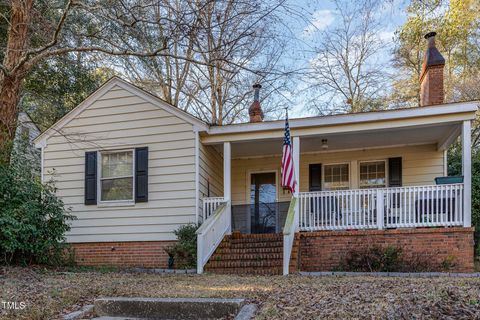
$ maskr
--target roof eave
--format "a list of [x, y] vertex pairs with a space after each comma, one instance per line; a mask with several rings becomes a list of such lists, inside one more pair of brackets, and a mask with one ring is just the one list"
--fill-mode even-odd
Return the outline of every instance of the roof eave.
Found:
[[[410, 108], [351, 114], [345, 114], [305, 118], [289, 119], [289, 125], [291, 129], [311, 127], [319, 127], [327, 125], [344, 125], [352, 123], [383, 121], [422, 117], [463, 113], [471, 113], [471, 119], [475, 119], [475, 114], [480, 103], [479, 101], [473, 101], [469, 102], [455, 103], [414, 108]], [[258, 123], [249, 123], [210, 127], [208, 131], [208, 135], [213, 135], [230, 134], [246, 132], [257, 132], [284, 129], [284, 120], [271, 121]]]

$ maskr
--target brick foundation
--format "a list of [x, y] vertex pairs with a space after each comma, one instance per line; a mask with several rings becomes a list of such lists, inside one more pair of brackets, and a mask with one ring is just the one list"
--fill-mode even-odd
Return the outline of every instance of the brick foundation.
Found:
[[75, 261], [78, 265], [87, 266], [106, 266], [129, 267], [156, 268], [167, 268], [168, 264], [168, 256], [163, 249], [175, 241], [142, 241], [140, 242], [111, 242], [89, 243], [72, 243], [75, 253]]
[[301, 233], [300, 248], [300, 271], [328, 271], [337, 270], [346, 254], [354, 248], [368, 247], [373, 245], [382, 247], [393, 246], [401, 248], [404, 259], [412, 258], [419, 255], [429, 261], [441, 271], [441, 265], [445, 260], [454, 257], [454, 265], [450, 271], [455, 272], [474, 272], [474, 228], [428, 228], [406, 229], [380, 230], [336, 231], [307, 232]]

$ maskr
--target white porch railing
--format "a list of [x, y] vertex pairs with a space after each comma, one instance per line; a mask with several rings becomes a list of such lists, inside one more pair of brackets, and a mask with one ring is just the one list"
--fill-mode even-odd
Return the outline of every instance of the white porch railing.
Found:
[[298, 215], [296, 207], [297, 197], [292, 197], [289, 208], [283, 232], [283, 275], [289, 275], [289, 266], [293, 245], [295, 238], [295, 233], [298, 228]]
[[391, 188], [312, 192], [299, 193], [300, 219], [300, 229], [304, 231], [327, 230], [361, 229], [442, 226], [452, 226], [463, 225], [463, 184], [453, 184], [449, 185], [439, 185]]
[[222, 197], [207, 197], [209, 198], [204, 198], [202, 199], [203, 203], [203, 221], [204, 221], [214, 213], [218, 206], [224, 202], [224, 198]]
[[211, 216], [206, 219], [197, 231], [197, 273], [203, 273], [203, 268], [222, 240], [227, 232], [229, 232], [231, 224], [231, 208], [228, 202], [224, 202], [219, 204]]

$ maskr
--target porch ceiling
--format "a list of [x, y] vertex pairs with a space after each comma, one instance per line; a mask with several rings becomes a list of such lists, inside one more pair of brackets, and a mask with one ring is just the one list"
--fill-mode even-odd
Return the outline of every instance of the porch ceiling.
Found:
[[[461, 122], [455, 123], [443, 123], [435, 125], [407, 127], [346, 133], [339, 133], [325, 134], [305, 137], [301, 137], [301, 152], [328, 152], [345, 150], [377, 148], [382, 147], [400, 146], [422, 144], [436, 144], [439, 150], [447, 149], [450, 144], [454, 142], [461, 132]], [[262, 156], [273, 155], [281, 155], [283, 139], [279, 138], [272, 138], [270, 139], [256, 140], [244, 142], [232, 142], [231, 152], [233, 158]], [[321, 144], [322, 139], [328, 139], [328, 150], [322, 150]], [[216, 144], [215, 147], [221, 154], [223, 151], [223, 144]]]

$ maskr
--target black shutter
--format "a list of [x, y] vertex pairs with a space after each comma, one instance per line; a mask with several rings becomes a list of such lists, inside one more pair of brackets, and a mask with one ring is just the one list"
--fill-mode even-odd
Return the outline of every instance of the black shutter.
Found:
[[97, 152], [95, 151], [93, 152], [86, 152], [85, 155], [85, 200], [84, 198], [85, 205], [97, 205]]
[[309, 167], [309, 190], [310, 192], [317, 191], [321, 191], [322, 187], [321, 165], [322, 164], [310, 164]]
[[148, 202], [148, 147], [143, 147], [141, 148], [136, 148], [135, 151], [135, 202]]
[[401, 187], [402, 185], [402, 159], [401, 157], [397, 157], [395, 158], [389, 158], [388, 160], [389, 182], [389, 187]]

